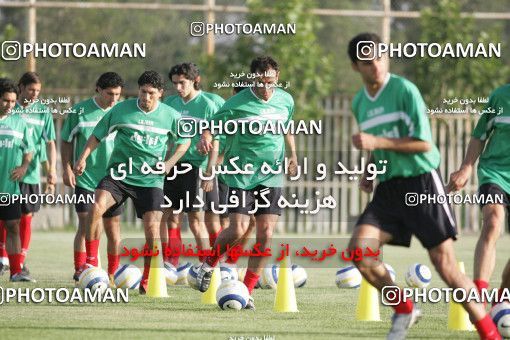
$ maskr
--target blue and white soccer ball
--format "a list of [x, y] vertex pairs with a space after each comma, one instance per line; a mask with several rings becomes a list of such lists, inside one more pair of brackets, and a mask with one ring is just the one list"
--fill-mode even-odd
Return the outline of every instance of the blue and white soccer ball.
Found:
[[335, 281], [338, 288], [359, 288], [362, 280], [362, 276], [358, 269], [353, 265], [339, 269], [336, 273]]
[[226, 310], [239, 310], [244, 309], [246, 305], [250, 296], [247, 287], [241, 282], [237, 280], [227, 280], [222, 282], [218, 288], [216, 295], [216, 299], [218, 304], [221, 309]]
[[388, 271], [390, 275], [393, 282], [397, 281], [396, 280], [396, 273], [393, 267], [390, 265], [386, 263], [384, 263], [384, 265]]
[[425, 265], [416, 263], [411, 265], [406, 273], [405, 278], [406, 282], [410, 287], [417, 288], [425, 288], [430, 284], [432, 276], [431, 270]]
[[139, 268], [131, 264], [124, 264], [119, 266], [114, 275], [114, 281], [117, 288], [138, 289], [140, 283], [142, 279], [142, 274]]
[[292, 272], [294, 284], [295, 288], [300, 288], [304, 286], [306, 284], [307, 280], [307, 275], [306, 271], [302, 266], [298, 265], [292, 265]]
[[197, 277], [200, 270], [200, 268], [202, 264], [200, 263], [201, 264], [196, 264], [192, 266], [189, 270], [187, 275], [187, 279], [188, 285], [194, 289], [198, 290], [198, 288]]
[[108, 275], [105, 271], [100, 268], [92, 266], [90, 266], [83, 271], [79, 277], [78, 285], [83, 289], [89, 289], [93, 292], [100, 290], [102, 294], [108, 288], [109, 284], [109, 279]]
[[276, 289], [278, 278], [279, 265], [274, 264], [272, 265], [268, 265], [270, 266], [264, 268], [260, 278], [260, 288], [265, 289]]
[[192, 263], [188, 262], [186, 262], [178, 265], [176, 269], [177, 275], [177, 279], [176, 284], [179, 285], [186, 285], [187, 283], [187, 277], [189, 270], [192, 266]]
[[500, 334], [503, 338], [508, 339], [510, 338], [510, 302], [501, 302], [494, 306], [491, 310], [491, 316], [494, 322], [497, 327]]
[[228, 280], [238, 280], [239, 278], [238, 272], [235, 265], [231, 265], [223, 264], [220, 267], [221, 280], [223, 281]]
[[178, 279], [177, 270], [172, 264], [168, 262], [164, 262], [164, 269], [165, 277], [167, 285], [175, 285]]

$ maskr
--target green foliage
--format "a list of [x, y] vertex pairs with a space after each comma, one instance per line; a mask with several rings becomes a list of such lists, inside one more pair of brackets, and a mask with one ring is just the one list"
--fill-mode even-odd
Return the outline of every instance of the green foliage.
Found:
[[295, 23], [296, 29], [296, 35], [288, 35], [240, 36], [229, 50], [226, 57], [222, 59], [210, 58], [206, 60], [207, 64], [206, 68], [211, 76], [206, 79], [210, 85], [215, 82], [228, 81], [235, 81], [227, 78], [230, 73], [249, 72], [249, 62], [258, 55], [270, 55], [278, 61], [281, 66], [280, 80], [284, 83], [289, 81], [289, 86], [286, 90], [292, 94], [296, 103], [295, 118], [313, 118], [321, 115], [321, 100], [330, 94], [333, 81], [332, 56], [324, 52], [318, 41], [317, 32], [320, 27], [318, 18], [309, 11], [316, 6], [313, 1], [303, 0], [274, 1], [268, 0], [249, 0], [247, 4], [250, 10], [246, 18], [247, 22], [254, 24], [258, 23], [279, 24]]
[[[0, 32], [0, 44], [4, 42], [4, 41], [13, 40], [17, 33], [15, 27], [11, 24], [7, 24], [4, 29], [3, 32]], [[13, 76], [10, 72], [10, 70], [7, 66], [7, 64], [3, 61], [1, 62], [0, 63], [0, 77], [7, 77], [9, 78]]]
[[[435, 107], [441, 105], [443, 98], [459, 96], [464, 97], [475, 97], [487, 95], [495, 88], [505, 83], [509, 75], [509, 69], [501, 59], [495, 58], [430, 58], [418, 58], [414, 65], [416, 77], [415, 81], [422, 92], [428, 104]], [[423, 9], [420, 21], [421, 34], [420, 41], [425, 42], [444, 44], [466, 43], [483, 43], [487, 46], [489, 42], [495, 43], [500, 42], [501, 30], [496, 28], [490, 31], [479, 30], [476, 26], [473, 17], [461, 17], [462, 3], [457, 0], [440, 0], [434, 6]]]

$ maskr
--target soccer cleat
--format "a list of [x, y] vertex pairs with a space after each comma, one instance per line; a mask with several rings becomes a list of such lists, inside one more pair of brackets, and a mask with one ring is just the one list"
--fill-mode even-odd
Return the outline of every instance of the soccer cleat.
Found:
[[247, 303], [245, 307], [243, 308], [246, 309], [250, 310], [254, 310], [256, 309], [254, 304], [254, 300], [252, 296], [249, 296], [248, 302]]
[[205, 263], [200, 266], [197, 276], [197, 286], [200, 292], [206, 292], [209, 287], [213, 273], [214, 268], [210, 266], [206, 263]]
[[80, 276], [84, 270], [90, 267], [92, 267], [92, 265], [88, 264], [84, 264], [76, 270], [73, 276], [73, 280], [75, 281], [75, 284], [77, 284], [79, 280]]
[[0, 276], [1, 276], [6, 272], [8, 272], [10, 268], [9, 269], [9, 265], [3, 264], [1, 261], [0, 263]]
[[141, 281], [139, 287], [139, 294], [142, 295], [146, 295], [147, 290], [148, 286], [148, 279], [146, 278]]
[[20, 273], [16, 273], [11, 276], [10, 278], [10, 282], [30, 282], [34, 283], [37, 281], [33, 279], [28, 275], [26, 275], [21, 272]]
[[404, 340], [406, 337], [408, 329], [413, 325], [418, 322], [422, 315], [421, 310], [416, 306], [414, 306], [412, 312], [408, 314], [399, 314], [395, 313], [392, 317], [392, 326], [389, 333], [388, 332], [387, 340]]
[[30, 272], [27, 266], [25, 265], [27, 264], [23, 264], [22, 267], [22, 273], [25, 275], [29, 276], [30, 274]]

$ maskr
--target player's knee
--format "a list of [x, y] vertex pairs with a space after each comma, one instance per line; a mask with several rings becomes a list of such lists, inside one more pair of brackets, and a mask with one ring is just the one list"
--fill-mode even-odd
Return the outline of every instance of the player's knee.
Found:
[[93, 203], [91, 213], [94, 219], [101, 218], [106, 211], [107, 209], [106, 203], [102, 201], [98, 201]]
[[272, 237], [273, 231], [272, 233], [272, 228], [264, 228], [257, 231], [257, 240], [262, 243], [266, 243], [270, 241]]
[[439, 252], [430, 253], [430, 258], [436, 270], [440, 275], [445, 282], [449, 285], [454, 282], [454, 277], [458, 274], [457, 265], [456, 261], [450, 257], [447, 253]]
[[7, 235], [11, 234], [18, 235], [19, 233], [19, 223], [10, 221], [6, 221], [4, 225], [7, 232]]
[[503, 222], [503, 217], [498, 211], [492, 211], [485, 216], [484, 217], [484, 222], [482, 231], [481, 236], [486, 239], [496, 239], [499, 237], [501, 230], [501, 225]]

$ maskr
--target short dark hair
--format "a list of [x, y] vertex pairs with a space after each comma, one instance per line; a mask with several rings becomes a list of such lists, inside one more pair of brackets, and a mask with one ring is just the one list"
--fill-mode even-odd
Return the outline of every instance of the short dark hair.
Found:
[[96, 87], [103, 89], [120, 87], [124, 87], [124, 82], [120, 75], [114, 72], [106, 72], [101, 75], [98, 79], [96, 83]]
[[251, 63], [250, 70], [251, 73], [262, 72], [269, 71], [267, 70], [274, 69], [275, 71], [279, 71], [279, 66], [278, 64], [272, 57], [268, 56], [260, 56], [254, 59], [253, 59]]
[[138, 79], [138, 84], [140, 87], [146, 85], [150, 85], [160, 90], [164, 89], [164, 84], [163, 79], [159, 73], [155, 71], [149, 70], [151, 71], [145, 71]]
[[17, 97], [18, 95], [18, 89], [15, 83], [11, 80], [7, 78], [0, 78], [0, 97], [4, 97], [2, 96], [6, 93], [15, 93]]
[[19, 80], [18, 85], [19, 86], [27, 86], [31, 84], [37, 84], [41, 83], [41, 81], [39, 75], [35, 72], [27, 72], [23, 74]]
[[246, 78], [241, 78], [237, 83], [233, 83], [236, 85], [232, 87], [233, 93], [234, 94], [236, 94], [245, 89], [249, 87], [250, 86], [243, 86], [244, 84], [248, 85], [251, 81]]
[[360, 33], [350, 40], [348, 47], [348, 54], [352, 62], [355, 63], [359, 60], [358, 55], [358, 49], [364, 46], [369, 45], [369, 43], [362, 43], [358, 45], [361, 41], [372, 42], [376, 44], [376, 45], [382, 42], [382, 41], [378, 34], [365, 32], [366, 33]]
[[200, 71], [197, 65], [193, 63], [189, 62], [179, 64], [175, 65], [170, 69], [168, 77], [171, 81], [173, 75], [183, 75], [186, 79], [194, 81], [194, 86], [195, 90], [200, 90]]

